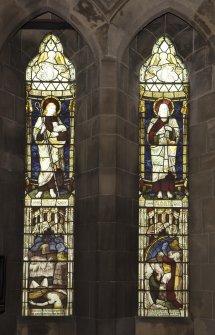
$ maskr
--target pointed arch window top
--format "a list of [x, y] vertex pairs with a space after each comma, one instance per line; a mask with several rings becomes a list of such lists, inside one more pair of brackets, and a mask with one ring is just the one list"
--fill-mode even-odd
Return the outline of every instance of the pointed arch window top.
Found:
[[27, 82], [31, 82], [33, 89], [43, 91], [51, 90], [58, 91], [69, 90], [70, 83], [75, 80], [75, 69], [73, 64], [69, 60], [63, 53], [63, 48], [61, 43], [59, 39], [56, 35], [52, 34], [47, 34], [43, 40], [39, 48], [39, 54], [30, 61], [26, 73], [26, 78]]
[[144, 83], [145, 87], [145, 91], [174, 93], [173, 92], [184, 92], [184, 86], [188, 81], [188, 73], [181, 59], [177, 56], [175, 48], [171, 40], [166, 36], [161, 36], [156, 42], [153, 47], [152, 53], [150, 57], [146, 60], [145, 64], [141, 67], [140, 74], [140, 83]]

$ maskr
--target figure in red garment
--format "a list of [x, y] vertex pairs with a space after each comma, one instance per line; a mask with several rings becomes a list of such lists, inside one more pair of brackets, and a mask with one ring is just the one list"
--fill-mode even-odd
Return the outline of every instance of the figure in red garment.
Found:
[[164, 193], [166, 193], [168, 198], [171, 199], [175, 190], [175, 175], [176, 177], [175, 168], [176, 157], [178, 138], [179, 140], [179, 127], [176, 119], [171, 117], [173, 110], [173, 103], [168, 99], [160, 99], [155, 103], [154, 108], [155, 113], [158, 117], [151, 119], [148, 129], [148, 141], [150, 145], [151, 150], [152, 172], [152, 179], [153, 183], [152, 190], [156, 193], [158, 198], [163, 198]]

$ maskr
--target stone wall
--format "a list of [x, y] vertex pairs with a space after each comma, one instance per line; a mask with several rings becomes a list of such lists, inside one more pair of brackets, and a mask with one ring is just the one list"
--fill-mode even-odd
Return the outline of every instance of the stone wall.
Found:
[[[214, 243], [215, 236], [214, 209], [215, 116], [212, 105], [215, 100], [214, 71], [215, 23], [214, 19], [215, 3], [208, 0], [169, 1], [165, 0], [122, 0], [106, 1], [100, 0], [66, 1], [46, 0], [34, 2], [27, 0], [10, 0], [0, 5], [1, 20], [0, 44], [1, 48], [0, 63], [1, 78], [0, 85], [0, 208], [1, 215], [0, 234], [0, 253], [7, 255], [7, 279], [6, 312], [0, 316], [1, 335], [57, 335], [61, 334], [94, 335], [139, 335], [146, 334], [159, 335], [171, 334], [213, 335], [214, 323]], [[22, 25], [37, 16], [48, 11], [54, 13], [72, 25], [73, 29], [55, 32], [60, 36], [67, 56], [73, 61], [77, 71], [77, 107], [75, 136], [76, 154], [75, 261], [75, 279], [74, 316], [66, 318], [21, 318], [22, 257], [23, 235], [25, 125], [25, 69], [29, 60], [37, 53], [39, 44], [46, 30], [21, 30]], [[190, 135], [189, 144], [190, 190], [190, 316], [187, 320], [163, 319], [146, 319], [137, 317], [138, 209], [138, 74], [140, 66], [150, 54], [153, 43], [162, 33], [168, 33], [190, 72]]]

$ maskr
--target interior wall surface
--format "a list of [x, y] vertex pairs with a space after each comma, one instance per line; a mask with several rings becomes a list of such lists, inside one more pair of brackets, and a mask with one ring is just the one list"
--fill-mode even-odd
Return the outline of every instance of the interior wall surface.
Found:
[[[215, 92], [214, 80], [215, 46], [215, 2], [207, 0], [171, 1], [119, 0], [108, 1], [98, 0], [75, 0], [53, 1], [8, 0], [0, 5], [1, 22], [0, 44], [1, 48], [0, 61], [0, 209], [1, 213], [0, 236], [0, 253], [7, 256], [6, 311], [0, 315], [1, 335], [57, 335], [61, 334], [94, 335], [140, 335], [144, 334], [161, 335], [167, 334], [212, 335], [215, 324], [214, 297], [215, 232], [214, 215], [215, 116], [214, 112]], [[74, 316], [61, 318], [21, 317], [22, 263], [23, 230], [25, 130], [25, 70], [29, 60], [37, 53], [40, 42], [47, 31], [22, 29], [22, 25], [39, 15], [47, 12], [54, 13], [71, 25], [73, 29], [55, 31], [63, 43], [65, 54], [74, 63], [77, 73], [77, 110], [75, 120], [75, 142], [76, 154], [75, 163], [76, 185], [75, 226], [75, 277]], [[188, 319], [139, 318], [137, 310], [138, 246], [138, 129], [139, 69], [151, 52], [153, 43], [165, 32], [173, 41], [179, 54], [188, 68], [190, 77], [189, 167], [190, 175], [190, 315]]]

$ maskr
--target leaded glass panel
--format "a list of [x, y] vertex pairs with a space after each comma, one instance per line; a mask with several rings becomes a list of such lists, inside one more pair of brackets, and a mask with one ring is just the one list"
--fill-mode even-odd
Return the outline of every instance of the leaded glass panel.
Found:
[[26, 163], [24, 227], [23, 303], [22, 314], [26, 316], [63, 316], [72, 314], [73, 294], [73, 255], [74, 245], [73, 241], [74, 183], [74, 123], [75, 101], [75, 70], [73, 65], [64, 54], [62, 45], [58, 37], [52, 34], [48, 34], [44, 38], [39, 49], [39, 53], [29, 64], [26, 71]]
[[139, 306], [138, 311], [140, 316], [164, 317], [181, 317], [188, 316], [188, 167], [187, 163], [188, 99], [188, 73], [183, 63], [177, 54], [174, 45], [167, 36], [161, 36], [153, 47], [152, 54], [141, 68], [140, 72], [139, 135], [140, 146], [139, 153], [139, 253]]

